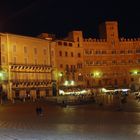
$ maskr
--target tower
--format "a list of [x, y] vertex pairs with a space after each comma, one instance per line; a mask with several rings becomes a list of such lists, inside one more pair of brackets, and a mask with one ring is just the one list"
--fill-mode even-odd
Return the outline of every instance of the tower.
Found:
[[115, 21], [108, 21], [104, 23], [102, 23], [99, 27], [99, 35], [101, 39], [105, 39], [109, 42], [114, 42], [114, 44], [117, 40], [118, 42], [118, 23]]

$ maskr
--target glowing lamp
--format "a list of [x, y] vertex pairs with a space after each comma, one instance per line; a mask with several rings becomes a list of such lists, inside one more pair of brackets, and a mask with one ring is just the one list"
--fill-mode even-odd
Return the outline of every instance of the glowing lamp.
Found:
[[64, 84], [66, 87], [68, 85], [68, 81], [65, 81]]
[[64, 75], [61, 73], [59, 73], [59, 76], [62, 77]]
[[74, 85], [76, 83], [73, 81], [71, 81], [71, 85]]
[[138, 74], [138, 71], [134, 71], [133, 74], [136, 75]]

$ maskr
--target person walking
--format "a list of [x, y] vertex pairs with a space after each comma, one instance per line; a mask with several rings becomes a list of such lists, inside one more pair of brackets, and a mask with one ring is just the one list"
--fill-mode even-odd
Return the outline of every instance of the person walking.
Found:
[[36, 110], [36, 114], [39, 115], [39, 107], [37, 105]]

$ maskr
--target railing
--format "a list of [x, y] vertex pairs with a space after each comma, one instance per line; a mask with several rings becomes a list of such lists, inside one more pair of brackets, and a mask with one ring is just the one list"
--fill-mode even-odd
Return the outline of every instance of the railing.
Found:
[[24, 64], [12, 64], [11, 62], [10, 66], [10, 70], [12, 71], [16, 71], [31, 72], [51, 72], [52, 71], [52, 67], [47, 65], [38, 65], [26, 64], [28, 65]]
[[27, 88], [42, 87], [51, 87], [52, 81], [50, 80], [10, 80], [12, 83], [12, 88]]

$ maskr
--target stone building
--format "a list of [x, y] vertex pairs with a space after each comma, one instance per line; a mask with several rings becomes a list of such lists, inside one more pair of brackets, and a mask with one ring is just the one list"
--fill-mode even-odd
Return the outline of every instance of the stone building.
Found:
[[52, 77], [51, 72], [52, 70], [50, 56], [50, 41], [42, 39], [24, 36], [17, 35], [13, 34], [1, 33], [0, 36], [0, 63], [1, 69], [0, 73], [1, 91], [1, 96], [7, 96], [9, 100], [10, 99], [16, 98], [29, 99], [34, 99], [52, 95]]
[[97, 87], [130, 88], [136, 90], [140, 88], [140, 38], [128, 39], [123, 38], [119, 37], [118, 28], [118, 23], [115, 21], [107, 21], [99, 26], [99, 39], [95, 38], [83, 38], [83, 31], [74, 31], [70, 32], [66, 38], [60, 39], [56, 39], [55, 35], [51, 35], [47, 33], [43, 33], [37, 37], [30, 37], [18, 35], [3, 33], [0, 34], [0, 91], [3, 91], [2, 96], [6, 94], [9, 99], [18, 98], [32, 98], [34, 99], [47, 96], [57, 95], [57, 90], [62, 87]]
[[69, 85], [72, 83], [69, 81], [73, 81], [74, 85], [77, 86], [81, 85], [87, 87], [106, 87], [125, 88], [125, 87], [133, 89], [139, 89], [140, 85], [140, 38], [134, 39], [127, 39], [119, 37], [118, 28], [118, 23], [115, 21], [107, 21], [99, 26], [99, 33], [100, 37], [99, 39], [95, 38], [89, 38], [87, 39], [83, 37], [83, 31], [74, 31], [69, 33], [67, 37], [61, 40], [55, 40], [56, 42], [55, 48], [53, 48], [53, 53], [55, 56], [55, 60], [53, 60], [55, 63], [55, 69], [58, 73], [54, 73], [59, 77], [56, 78], [60, 86], [61, 85]]

